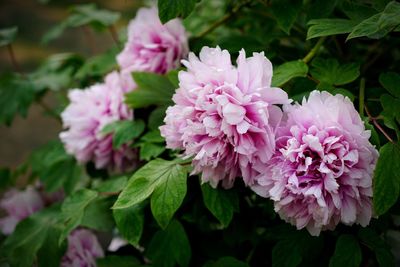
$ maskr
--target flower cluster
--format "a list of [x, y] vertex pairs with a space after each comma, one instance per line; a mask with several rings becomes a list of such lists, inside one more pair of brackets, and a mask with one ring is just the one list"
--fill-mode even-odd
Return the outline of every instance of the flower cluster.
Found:
[[75, 229], [68, 237], [68, 248], [65, 254], [61, 260], [60, 267], [96, 267], [96, 259], [104, 257], [104, 253], [102, 248], [96, 237], [93, 233], [88, 230], [84, 229]]
[[158, 73], [162, 74], [179, 66], [179, 61], [187, 55], [188, 51], [188, 46], [187, 35], [183, 26], [179, 19], [174, 19], [163, 25], [159, 19], [157, 9], [154, 7], [150, 8], [142, 8], [138, 11], [135, 19], [131, 21], [128, 27], [128, 40], [122, 52], [117, 56], [117, 60], [123, 72], [141, 71]]
[[42, 209], [45, 205], [45, 203], [41, 196], [39, 192], [32, 187], [28, 187], [23, 191], [19, 191], [15, 189], [12, 189], [4, 194], [3, 198], [0, 201], [0, 208], [4, 210], [7, 214], [7, 216], [0, 219], [0, 229], [3, 234], [7, 235], [11, 234], [14, 230], [18, 222], [28, 217], [32, 214]]
[[131, 168], [136, 156], [135, 151], [126, 144], [118, 149], [112, 149], [112, 134], [103, 135], [102, 130], [107, 124], [121, 120], [133, 120], [133, 111], [128, 108], [124, 103], [124, 94], [134, 89], [135, 87], [133, 80], [117, 72], [112, 72], [106, 76], [104, 83], [94, 85], [85, 90], [75, 89], [69, 91], [70, 105], [61, 113], [64, 127], [68, 129], [61, 133], [60, 137], [65, 146], [67, 152], [74, 155], [78, 161], [84, 163], [93, 161], [97, 169], [108, 168], [114, 171], [122, 171]]
[[157, 8], [141, 8], [138, 12], [136, 18], [131, 21], [128, 30], [128, 40], [123, 51], [116, 57], [121, 68], [121, 72], [114, 71], [106, 76], [104, 82], [93, 85], [84, 90], [76, 89], [69, 91], [70, 104], [61, 115], [65, 131], [60, 134], [60, 138], [64, 144], [67, 152], [75, 156], [80, 163], [94, 162], [96, 169], [107, 169], [113, 172], [121, 172], [134, 169], [136, 160], [136, 150], [125, 144], [117, 150], [112, 147], [112, 134], [103, 135], [102, 130], [107, 124], [117, 121], [126, 120], [133, 120], [134, 116], [133, 111], [127, 107], [124, 101], [124, 94], [135, 89], [136, 85], [131, 77], [131, 71], [145, 71], [159, 73], [164, 73], [178, 66], [179, 60], [187, 54], [188, 47], [187, 42], [187, 36], [180, 20], [176, 19], [162, 25], [158, 17]]
[[318, 235], [323, 229], [334, 229], [339, 222], [350, 225], [356, 223], [366, 226], [371, 219], [372, 175], [378, 155], [377, 151], [369, 142], [370, 132], [366, 131], [363, 123], [350, 100], [340, 95], [333, 96], [327, 92], [313, 91], [306, 102], [304, 99], [302, 105], [287, 106], [285, 111], [287, 118], [278, 131], [276, 152], [271, 160], [262, 170], [253, 189], [262, 196], [269, 197], [274, 201], [276, 210], [283, 219], [295, 225], [299, 229], [306, 227], [311, 234]]
[[[252, 57], [246, 58], [243, 50], [240, 52], [236, 67], [232, 65], [228, 51], [217, 48], [204, 47], [200, 53], [200, 59], [190, 52], [188, 61], [182, 61], [188, 70], [179, 72], [179, 88], [173, 98], [175, 105], [168, 108], [164, 123], [160, 129], [167, 142], [168, 148], [181, 149], [186, 157], [193, 157], [194, 173], [202, 173], [202, 182], [208, 182], [215, 188], [221, 180], [223, 188], [232, 187], [236, 177], [242, 177], [243, 181], [261, 196], [270, 198], [274, 201], [275, 209], [283, 219], [295, 225], [300, 229], [306, 227], [312, 235], [318, 235], [321, 230], [334, 228], [338, 223], [367, 225], [371, 219], [372, 175], [378, 155], [377, 150], [369, 143], [370, 132], [366, 131], [363, 123], [350, 100], [340, 95], [334, 96], [326, 92], [312, 91], [308, 100], [300, 104], [291, 105], [286, 93], [280, 89], [271, 87], [272, 65], [262, 53], [254, 53]], [[283, 104], [283, 112], [277, 104]]]
[[176, 105], [168, 109], [164, 125], [160, 129], [167, 142], [167, 147], [174, 149], [183, 149], [186, 157], [193, 157], [194, 173], [202, 173], [202, 180], [216, 187], [220, 181], [225, 188], [232, 187], [236, 176], [242, 176], [245, 183], [251, 186], [254, 182], [254, 172], [250, 166], [255, 163], [265, 164], [271, 157], [275, 149], [275, 129], [282, 117], [282, 113], [277, 104], [289, 104], [288, 95], [281, 89], [271, 87], [272, 65], [263, 53], [254, 53], [252, 57], [246, 58], [244, 50], [240, 51], [236, 67], [232, 65], [229, 52], [221, 49], [204, 47], [200, 53], [200, 59], [190, 52], [188, 60], [182, 62], [189, 70], [179, 72], [179, 88], [173, 98]]

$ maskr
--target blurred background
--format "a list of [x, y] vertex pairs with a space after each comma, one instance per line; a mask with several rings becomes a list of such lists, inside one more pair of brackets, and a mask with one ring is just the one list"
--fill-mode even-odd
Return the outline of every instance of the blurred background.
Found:
[[[13, 46], [16, 58], [23, 72], [29, 72], [35, 70], [48, 56], [60, 53], [70, 52], [77, 53], [85, 57], [91, 57], [103, 52], [115, 46], [111, 35], [109, 31], [98, 32], [88, 27], [68, 28], [60, 37], [46, 44], [42, 43], [42, 38], [53, 26], [58, 24], [68, 16], [70, 6], [77, 4], [95, 3], [100, 8], [112, 10], [120, 13], [121, 17], [118, 21], [116, 27], [118, 32], [124, 30], [129, 20], [133, 18], [138, 7], [144, 4], [141, 0], [117, 0], [109, 1], [105, 0], [91, 1], [65, 0], [0, 0], [0, 29], [14, 26], [18, 26], [18, 34]], [[32, 150], [56, 138], [61, 129], [61, 124], [53, 118], [44, 114], [44, 108], [34, 103], [30, 108], [26, 118], [17, 117], [9, 127], [0, 124], [0, 167], [15, 167], [26, 159]], [[9, 58], [6, 47], [0, 47], [0, 73], [14, 71]], [[43, 100], [45, 105], [53, 107], [56, 96], [50, 92]]]

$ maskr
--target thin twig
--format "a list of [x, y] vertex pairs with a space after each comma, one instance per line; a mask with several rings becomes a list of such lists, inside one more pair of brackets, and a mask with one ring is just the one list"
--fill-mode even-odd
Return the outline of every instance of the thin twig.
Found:
[[61, 119], [55, 111], [50, 107], [41, 99], [37, 101], [38, 105], [41, 106], [44, 111], [53, 117], [60, 123], [62, 123]]
[[303, 61], [303, 62], [307, 63], [311, 61], [311, 60], [316, 54], [319, 50], [324, 41], [325, 41], [326, 37], [321, 37], [317, 42], [307, 55], [302, 59]]
[[375, 126], [386, 138], [386, 139], [392, 143], [396, 143], [394, 141], [379, 124], [377, 121], [377, 118], [372, 116], [369, 111], [366, 105], [365, 105], [364, 109], [368, 116], [370, 121], [372, 121]]
[[227, 14], [220, 19], [213, 23], [211, 26], [200, 33], [195, 37], [196, 39], [199, 38], [203, 37], [208, 34], [210, 33], [223, 24], [227, 21], [233, 16], [243, 7], [252, 1], [248, 0], [246, 1], [245, 1], [239, 5], [233, 8], [231, 12]]
[[120, 44], [116, 29], [114, 25], [112, 25], [108, 27], [108, 29], [110, 33], [113, 40], [117, 46], [119, 48], [120, 48]]
[[334, 41], [336, 48], [338, 51], [340, 57], [341, 57], [342, 59], [344, 54], [339, 42], [340, 41], [338, 41], [336, 36], [332, 36], [332, 38]]
[[319, 84], [319, 81], [313, 77], [307, 74], [307, 76], [306, 77], [310, 80], [316, 83], [317, 84]]
[[92, 54], [95, 54], [96, 51], [95, 46], [96, 48], [95, 43], [92, 33], [90, 29], [87, 25], [84, 25], [82, 28], [85, 36], [87, 40], [89, 48], [90, 48]]
[[12, 64], [16, 72], [21, 73], [19, 74], [23, 75], [22, 70], [19, 65], [17, 60], [16, 59], [15, 54], [13, 48], [11, 44], [8, 44], [7, 47], [8, 53]]
[[360, 82], [359, 97], [359, 112], [362, 117], [364, 114], [364, 107], [365, 91], [365, 78], [361, 78]]

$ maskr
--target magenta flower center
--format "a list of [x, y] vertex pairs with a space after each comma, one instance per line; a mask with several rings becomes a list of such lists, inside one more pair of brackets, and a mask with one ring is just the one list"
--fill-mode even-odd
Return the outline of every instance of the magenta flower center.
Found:
[[329, 192], [336, 192], [338, 188], [336, 180], [351, 169], [358, 161], [358, 154], [357, 150], [351, 148], [349, 143], [344, 135], [340, 133], [339, 129], [333, 127], [319, 131], [315, 126], [310, 127], [307, 132], [300, 132], [298, 126], [293, 126], [290, 130], [293, 136], [287, 140], [286, 146], [279, 150], [287, 163], [290, 166], [288, 174], [290, 176], [288, 180], [288, 189], [297, 194], [300, 193], [307, 195], [311, 194], [315, 195], [316, 192], [322, 192], [325, 190]]

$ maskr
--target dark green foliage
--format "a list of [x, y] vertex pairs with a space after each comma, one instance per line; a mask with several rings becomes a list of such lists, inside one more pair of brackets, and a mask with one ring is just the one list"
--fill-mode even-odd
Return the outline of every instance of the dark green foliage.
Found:
[[356, 238], [351, 235], [345, 234], [338, 237], [334, 254], [331, 259], [329, 265], [331, 267], [339, 267], [345, 266], [352, 267], [356, 267], [360, 266], [362, 258], [361, 249], [358, 242]]
[[162, 23], [165, 23], [174, 18], [179, 17], [184, 18], [188, 16], [192, 11], [195, 5], [198, 0], [159, 0], [158, 3], [159, 16]]
[[374, 204], [374, 208], [377, 215], [381, 215], [385, 213], [397, 200], [399, 195], [400, 185], [400, 172], [398, 171], [400, 167], [400, 147], [396, 144], [388, 143], [381, 147], [380, 151], [380, 155], [375, 171], [374, 180], [374, 199], [373, 197]]
[[165, 230], [161, 230], [156, 233], [153, 237], [149, 245], [148, 250], [146, 254], [153, 262], [154, 266], [167, 267], [172, 267], [178, 265], [182, 267], [189, 266], [191, 255], [191, 249], [189, 241], [184, 229], [182, 225], [177, 221], [173, 220], [168, 226]]

